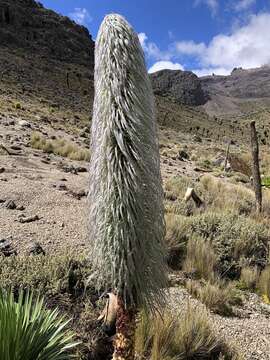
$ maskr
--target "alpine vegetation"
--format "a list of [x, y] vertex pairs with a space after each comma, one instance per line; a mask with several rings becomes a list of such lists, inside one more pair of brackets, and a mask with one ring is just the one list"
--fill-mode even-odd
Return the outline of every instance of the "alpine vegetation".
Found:
[[61, 360], [74, 358], [69, 350], [79, 344], [72, 341], [73, 335], [66, 329], [69, 321], [60, 315], [58, 310], [47, 310], [44, 305], [44, 299], [39, 297], [34, 302], [33, 297], [33, 293], [21, 291], [20, 289], [17, 303], [11, 290], [5, 291], [0, 289], [0, 359], [3, 360]]
[[[91, 135], [90, 186], [89, 196], [90, 210], [90, 233], [91, 257], [98, 286], [112, 289], [119, 299], [120, 308], [133, 309], [144, 304], [151, 310], [163, 300], [163, 289], [166, 284], [166, 273], [163, 242], [165, 228], [164, 224], [163, 195], [160, 170], [157, 128], [151, 84], [147, 72], [143, 52], [137, 35], [123, 17], [113, 14], [105, 17], [98, 34], [95, 52], [95, 89], [94, 110]], [[118, 317], [125, 318], [124, 313], [119, 311]]]

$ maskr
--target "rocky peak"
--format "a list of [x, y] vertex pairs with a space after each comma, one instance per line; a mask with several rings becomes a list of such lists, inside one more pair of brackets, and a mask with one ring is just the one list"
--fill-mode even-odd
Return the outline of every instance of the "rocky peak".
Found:
[[151, 77], [154, 94], [171, 98], [177, 102], [181, 104], [193, 106], [201, 105], [205, 104], [207, 100], [207, 96], [202, 89], [200, 79], [193, 73], [189, 71], [173, 70], [162, 70], [155, 73], [151, 74]]

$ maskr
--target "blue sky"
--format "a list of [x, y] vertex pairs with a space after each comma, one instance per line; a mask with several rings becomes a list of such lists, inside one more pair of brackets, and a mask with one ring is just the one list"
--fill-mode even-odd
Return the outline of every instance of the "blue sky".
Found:
[[152, 72], [166, 68], [192, 70], [200, 76], [207, 74], [229, 74], [234, 67], [251, 68], [270, 64], [270, 0], [95, 0], [40, 0], [45, 6], [70, 17], [77, 22], [86, 26], [95, 40], [100, 23], [106, 14], [114, 12], [124, 15], [137, 32], [144, 50], [149, 71]]

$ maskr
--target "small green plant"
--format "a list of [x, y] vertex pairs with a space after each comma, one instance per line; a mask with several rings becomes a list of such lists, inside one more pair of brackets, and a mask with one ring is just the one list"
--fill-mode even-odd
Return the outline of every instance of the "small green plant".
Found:
[[11, 290], [7, 291], [1, 290], [0, 293], [0, 356], [1, 360], [55, 360], [70, 359], [73, 357], [68, 351], [79, 344], [72, 341], [73, 334], [65, 329], [69, 321], [60, 316], [58, 310], [46, 310], [44, 306], [44, 302], [43, 298], [38, 298], [34, 301], [32, 293], [20, 291], [17, 302], [15, 301], [14, 296]]
[[270, 188], [270, 176], [265, 176], [264, 178], [263, 176], [261, 180], [262, 186], [269, 188]]
[[22, 109], [21, 103], [20, 102], [16, 102], [14, 105], [15, 109], [20, 110]]

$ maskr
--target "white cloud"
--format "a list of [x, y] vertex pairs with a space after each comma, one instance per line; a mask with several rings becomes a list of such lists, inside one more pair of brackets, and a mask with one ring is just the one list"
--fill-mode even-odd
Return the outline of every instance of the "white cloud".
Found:
[[209, 44], [201, 43], [196, 43], [193, 41], [176, 41], [168, 45], [166, 52], [162, 50], [153, 42], [149, 41], [145, 33], [138, 34], [142, 45], [148, 59], [152, 59], [156, 62], [150, 69], [151, 72], [166, 68], [175, 69], [183, 69], [182, 63], [186, 64], [190, 63], [194, 64], [195, 73], [201, 76], [214, 73], [218, 75], [229, 74], [234, 67], [253, 68], [270, 64], [270, 13], [259, 13], [248, 18], [248, 22], [244, 25], [233, 28], [230, 34], [220, 34], [213, 37]]
[[75, 8], [73, 12], [69, 14], [69, 17], [75, 21], [77, 23], [81, 25], [85, 25], [93, 20], [89, 13], [87, 9], [85, 8]]
[[168, 51], [161, 51], [157, 45], [154, 42], [148, 41], [148, 38], [146, 34], [144, 33], [139, 33], [138, 36], [142, 47], [146, 55], [147, 56], [156, 60], [169, 60], [171, 56], [170, 52]]
[[175, 70], [184, 70], [184, 68], [181, 64], [177, 63], [174, 63], [170, 61], [158, 61], [150, 68], [148, 72], [151, 73], [153, 73], [162, 70], [166, 69]]
[[198, 43], [198, 44], [193, 41], [177, 41], [179, 42], [175, 42], [174, 46], [177, 53], [185, 55], [200, 55], [205, 52], [206, 48], [206, 45], [203, 43]]
[[234, 5], [234, 10], [237, 11], [242, 11], [246, 10], [256, 3], [256, 0], [238, 0], [240, 1], [236, 1]]
[[140, 43], [143, 49], [145, 48], [147, 39], [148, 39], [147, 35], [144, 33], [139, 33], [138, 36]]
[[249, 68], [256, 67], [270, 63], [270, 13], [262, 13], [260, 14], [251, 16], [248, 24], [237, 29], [231, 35], [217, 35], [212, 40], [201, 57], [201, 61], [204, 65], [208, 65], [210, 67], [223, 67], [227, 69], [231, 69], [235, 67], [240, 67]]
[[219, 5], [219, 4], [218, 0], [195, 0], [193, 4], [196, 7], [202, 4], [206, 5], [210, 10], [212, 16], [215, 16], [218, 11]]
[[219, 75], [229, 75], [231, 72], [231, 70], [226, 68], [201, 68], [203, 69], [199, 69], [191, 70], [199, 77], [200, 77], [208, 75], [214, 75], [212, 74]]

